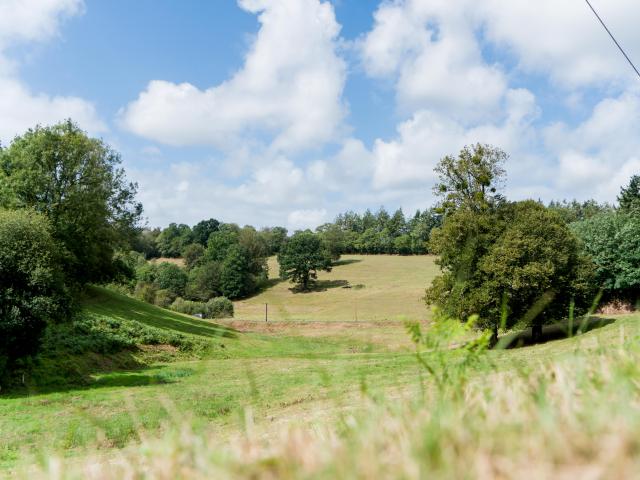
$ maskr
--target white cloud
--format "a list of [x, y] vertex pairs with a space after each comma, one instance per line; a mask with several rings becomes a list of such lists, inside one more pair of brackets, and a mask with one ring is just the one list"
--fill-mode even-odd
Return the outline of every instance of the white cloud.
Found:
[[39, 41], [53, 36], [57, 34], [60, 21], [62, 17], [77, 15], [83, 11], [83, 0], [3, 0], [0, 4], [0, 47], [4, 48], [15, 43]]
[[287, 228], [291, 231], [310, 229], [314, 229], [319, 225], [326, 222], [327, 218], [327, 209], [311, 209], [309, 210], [297, 210], [290, 212], [287, 218]]
[[443, 114], [426, 110], [419, 110], [408, 120], [399, 125], [397, 138], [390, 141], [376, 140], [373, 150], [375, 167], [372, 186], [379, 189], [394, 188], [392, 189], [423, 187], [428, 191], [436, 179], [433, 169], [443, 156], [456, 153], [465, 145], [479, 142], [492, 144], [500, 147], [513, 154], [526, 148], [533, 140], [530, 128], [531, 122], [539, 115], [534, 96], [527, 89], [508, 90], [504, 107], [505, 113], [494, 123], [488, 122], [469, 127]]
[[274, 150], [293, 150], [310, 147], [334, 139], [339, 131], [345, 111], [341, 96], [345, 80], [345, 62], [335, 53], [340, 27], [336, 21], [331, 3], [316, 0], [243, 0], [238, 3], [246, 10], [259, 15], [260, 29], [241, 69], [226, 82], [203, 91], [188, 83], [177, 84], [159, 80], [152, 81], [139, 97], [121, 112], [121, 123], [127, 129], [138, 135], [171, 145], [207, 144], [225, 148], [235, 147], [248, 137], [264, 135], [273, 136], [272, 146]]
[[569, 192], [581, 198], [592, 197], [602, 200], [613, 201], [621, 186], [627, 183], [630, 176], [640, 173], [640, 97], [637, 93], [627, 92], [615, 98], [606, 98], [597, 104], [590, 117], [574, 128], [562, 123], [558, 123], [548, 127], [544, 133], [547, 148], [551, 155], [558, 158], [558, 170], [551, 184], [558, 191]]
[[[559, 83], [569, 88], [625, 82], [637, 80], [629, 66], [613, 44], [585, 2], [563, 2], [555, 0], [511, 0], [506, 2], [502, 0], [486, 0], [481, 2], [474, 2], [474, 6], [485, 27], [484, 34], [488, 40], [511, 51], [515, 56], [518, 63], [524, 70], [546, 74]], [[593, 4], [623, 45], [633, 57], [640, 58], [640, 31], [637, 27], [637, 20], [640, 15], [640, 3], [634, 0], [618, 0], [611, 2], [592, 0]]]
[[93, 104], [83, 99], [72, 96], [53, 96], [43, 93], [34, 93], [18, 78], [19, 64], [6, 56], [6, 49], [12, 45], [45, 40], [57, 34], [59, 25], [63, 18], [81, 13], [84, 5], [80, 0], [5, 0], [0, 3], [0, 141], [7, 143], [15, 136], [38, 124], [52, 124], [70, 117], [82, 127], [94, 133], [106, 130], [104, 122], [100, 119]]
[[507, 89], [506, 77], [499, 66], [487, 63], [483, 58], [480, 46], [474, 34], [477, 22], [472, 4], [466, 1], [451, 2], [444, 0], [424, 1], [408, 0], [403, 2], [383, 3], [375, 13], [375, 22], [373, 28], [361, 41], [361, 52], [366, 71], [374, 77], [389, 77], [395, 79], [398, 102], [403, 110], [410, 112], [420, 109], [438, 110], [465, 122], [473, 121], [494, 114]]

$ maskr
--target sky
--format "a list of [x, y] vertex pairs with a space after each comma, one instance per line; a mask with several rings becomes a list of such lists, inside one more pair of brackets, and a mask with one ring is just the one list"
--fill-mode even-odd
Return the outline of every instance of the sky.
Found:
[[[242, 225], [314, 228], [343, 211], [402, 207], [407, 215], [433, 205], [434, 167], [442, 156], [457, 153], [463, 146], [479, 142], [498, 146], [508, 153], [506, 195], [512, 199], [590, 199], [613, 202], [621, 186], [640, 171], [640, 81], [582, 0], [481, 0], [214, 0], [0, 0], [0, 142], [4, 145], [36, 124], [49, 125], [70, 117], [92, 136], [100, 137], [120, 153], [129, 178], [137, 183], [149, 226], [165, 226], [172, 222], [192, 224], [209, 217]], [[630, 57], [640, 64], [640, 3], [635, 0], [591, 0]]]

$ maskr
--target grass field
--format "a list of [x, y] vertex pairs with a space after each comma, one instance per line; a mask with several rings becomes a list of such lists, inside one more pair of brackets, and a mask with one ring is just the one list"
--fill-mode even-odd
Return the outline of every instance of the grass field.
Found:
[[[0, 465], [4, 472], [23, 477], [166, 478], [419, 478], [434, 474], [442, 478], [546, 478], [559, 472], [567, 477], [626, 477], [638, 464], [640, 429], [639, 315], [618, 316], [584, 335], [520, 349], [488, 352], [478, 363], [460, 371], [457, 351], [446, 351], [443, 358], [453, 367], [444, 388], [436, 388], [432, 378], [418, 363], [401, 319], [428, 319], [419, 297], [435, 271], [431, 257], [351, 257], [320, 280], [348, 280], [352, 289], [332, 288], [307, 294], [295, 294], [282, 282], [250, 300], [237, 304], [237, 319], [220, 325], [169, 312], [99, 288], [87, 299], [85, 307], [90, 314], [127, 319], [212, 344], [206, 358], [161, 362], [131, 371], [96, 371], [92, 385], [44, 392], [24, 392], [0, 396]], [[266, 297], [292, 314], [265, 323], [257, 311]], [[349, 320], [350, 304], [356, 295], [368, 315]], [[395, 276], [399, 286], [384, 287]], [[150, 352], [141, 351], [130, 354], [145, 356]], [[331, 305], [321, 309], [322, 298]]]
[[303, 320], [348, 322], [352, 321], [421, 320], [428, 318], [428, 313], [423, 300], [425, 288], [429, 285], [438, 272], [434, 257], [430, 256], [354, 255], [344, 255], [331, 272], [320, 272], [315, 290], [305, 293], [292, 293], [293, 284], [278, 279], [278, 265], [274, 256], [269, 261], [269, 273], [271, 286], [260, 294], [244, 301], [235, 302], [236, 318], [242, 320], [265, 320], [265, 304], [268, 304], [268, 316], [270, 321], [298, 321]]

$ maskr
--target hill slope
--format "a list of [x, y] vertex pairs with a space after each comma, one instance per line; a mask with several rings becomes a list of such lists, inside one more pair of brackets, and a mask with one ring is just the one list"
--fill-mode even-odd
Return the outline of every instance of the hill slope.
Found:
[[235, 318], [242, 320], [265, 320], [265, 304], [269, 304], [269, 321], [294, 321], [301, 320], [324, 321], [346, 321], [423, 320], [428, 318], [429, 311], [422, 300], [425, 290], [439, 271], [433, 256], [355, 255], [343, 255], [330, 272], [319, 272], [317, 286], [312, 292], [296, 293], [292, 291], [293, 284], [279, 279], [279, 267], [275, 256], [269, 259], [270, 287], [254, 297], [235, 303]]

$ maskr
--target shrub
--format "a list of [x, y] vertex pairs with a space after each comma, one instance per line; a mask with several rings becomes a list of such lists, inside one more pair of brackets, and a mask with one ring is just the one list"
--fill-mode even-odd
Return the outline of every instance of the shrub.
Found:
[[183, 314], [194, 315], [198, 314], [204, 317], [206, 314], [206, 304], [203, 302], [198, 302], [186, 300], [180, 297], [179, 297], [170, 305], [170, 309]]
[[154, 304], [163, 308], [168, 308], [173, 302], [176, 298], [175, 294], [169, 290], [165, 289], [161, 289], [156, 291], [154, 300]]
[[63, 318], [69, 314], [70, 301], [65, 289], [61, 272], [61, 267], [56, 254], [58, 248], [51, 235], [50, 224], [44, 216], [30, 210], [14, 211], [0, 210], [0, 378], [9, 369], [16, 360], [34, 354], [38, 348], [41, 336], [47, 324]]
[[206, 318], [212, 318], [212, 319], [233, 317], [234, 313], [234, 308], [233, 304], [230, 300], [225, 297], [218, 297], [210, 300], [206, 303]]
[[136, 286], [134, 292], [134, 296], [138, 299], [147, 303], [154, 304], [157, 290], [153, 284], [145, 282], [139, 282]]

